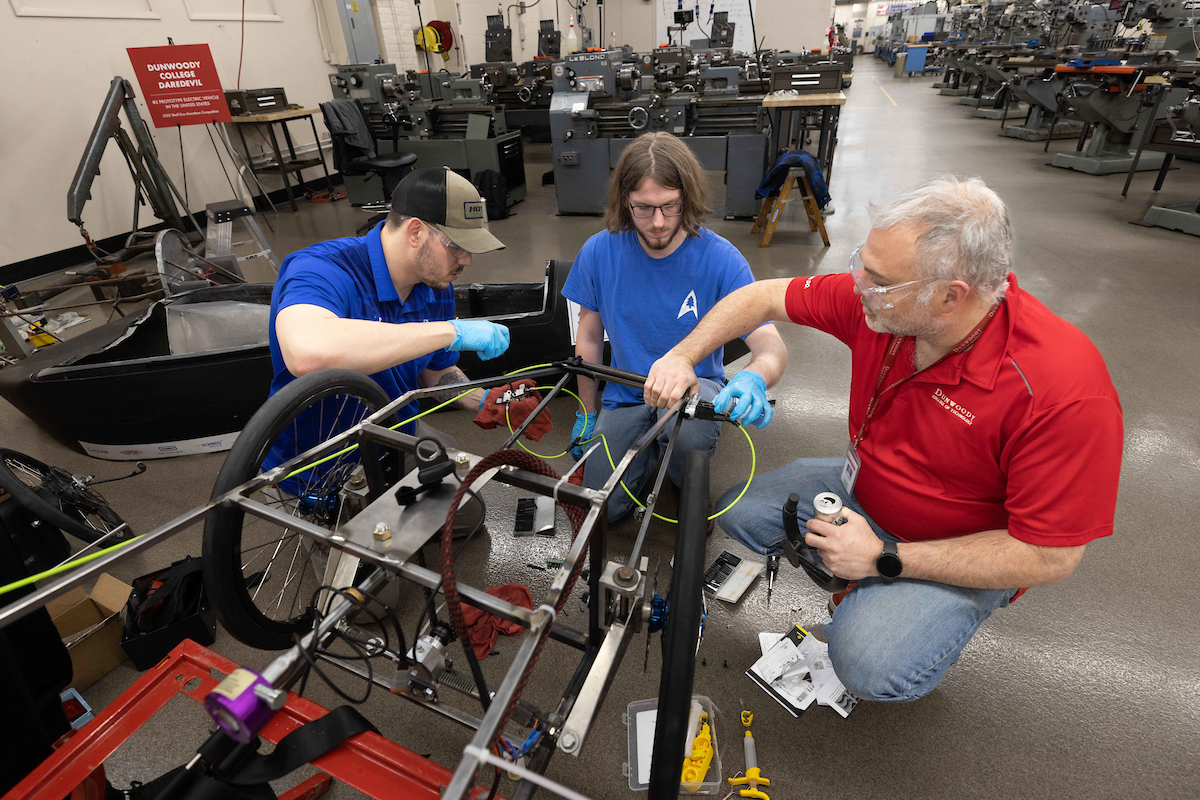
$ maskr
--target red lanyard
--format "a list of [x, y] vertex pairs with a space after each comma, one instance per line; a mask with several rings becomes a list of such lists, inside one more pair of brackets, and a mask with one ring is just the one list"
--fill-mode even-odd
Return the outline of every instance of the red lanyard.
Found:
[[[883, 360], [874, 393], [868, 405], [865, 418], [858, 432], [851, 442], [851, 448], [856, 449], [863, 439], [868, 425], [875, 413], [883, 394], [898, 387], [919, 373], [915, 372], [893, 383], [881, 390], [882, 386], [896, 359], [906, 337], [893, 334]], [[995, 304], [978, 324], [953, 348], [927, 369], [932, 369], [950, 356], [966, 352], [974, 345], [998, 310], [1000, 304]]]

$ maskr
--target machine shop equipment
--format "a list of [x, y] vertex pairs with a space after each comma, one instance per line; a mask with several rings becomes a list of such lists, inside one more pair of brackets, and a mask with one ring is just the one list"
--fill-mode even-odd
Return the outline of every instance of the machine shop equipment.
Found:
[[[1003, 131], [1004, 136], [1030, 141], [1043, 141], [1051, 137], [1051, 122], [1058, 108], [1059, 99], [1066, 90], [1068, 77], [1053, 70], [1062, 60], [1051, 52], [1027, 56], [1015, 56], [1008, 58], [1006, 68], [1014, 73], [1009, 83], [1009, 88], [1016, 99], [1026, 104], [1025, 120], [1020, 124], [1004, 126]], [[1076, 138], [1082, 133], [1083, 123], [1077, 120], [1058, 120], [1054, 126], [1054, 138]]]
[[561, 32], [554, 29], [554, 20], [540, 20], [537, 57], [557, 59], [561, 54]]
[[506, 62], [512, 60], [512, 30], [504, 25], [504, 19], [501, 14], [487, 16], [487, 28], [485, 32], [485, 60], [489, 62]]
[[690, 75], [693, 56], [691, 46], [681, 45], [671, 45], [657, 48], [642, 55], [642, 74], [652, 76], [657, 84], [664, 84], [681, 81]]
[[[342, 65], [329, 77], [334, 98], [350, 97], [363, 102], [378, 140], [380, 153], [409, 152], [418, 156], [417, 166], [445, 165], [474, 181], [480, 172], [491, 169], [503, 175], [508, 186], [510, 205], [524, 199], [526, 192], [521, 131], [509, 130], [504, 107], [493, 102], [491, 84], [480, 78], [459, 78], [447, 73], [398, 73], [393, 63]], [[378, 200], [378, 186], [369, 186], [366, 177], [345, 176], [346, 191], [353, 204], [365, 204]]]
[[1197, 58], [1196, 40], [1200, 35], [1196, 30], [1197, 20], [1200, 15], [1200, 5], [1194, 0], [1134, 0], [1126, 5], [1122, 21], [1126, 28], [1133, 28], [1142, 20], [1147, 23], [1144, 50], [1148, 52], [1175, 51], [1180, 59]]
[[753, 196], [766, 167], [768, 137], [760, 97], [725, 93], [700, 94], [694, 86], [680, 92], [675, 83], [646, 80], [646, 65], [658, 72], [686, 75], [690, 68], [687, 47], [660, 48], [642, 58], [641, 65], [623, 62], [621, 51], [573, 54], [553, 67], [554, 92], [550, 112], [553, 166], [560, 214], [603, 214], [610, 168], [614, 167], [625, 146], [642, 132], [667, 131], [679, 136], [693, 151], [705, 169], [726, 171], [726, 217], [750, 217], [758, 213], [759, 203]]
[[729, 12], [714, 12], [710, 27], [709, 48], [732, 48], [733, 46], [736, 23], [728, 22]]
[[[1090, 127], [1091, 135], [1082, 151], [1056, 153], [1052, 165], [1096, 175], [1102, 175], [1131, 170], [1135, 132], [1142, 131], [1166, 114], [1166, 109], [1182, 101], [1187, 96], [1187, 90], [1174, 87], [1163, 87], [1164, 105], [1156, 106], [1143, 80], [1170, 70], [1174, 54], [1161, 53], [1156, 56], [1156, 63], [1139, 66], [1132, 65], [1079, 67], [1060, 65], [1055, 68], [1056, 73], [1073, 76], [1062, 99], [1072, 113]], [[1162, 152], [1143, 153], [1137, 165], [1137, 170], [1155, 170], [1161, 167], [1164, 157]]]
[[[1167, 97], [1168, 87], [1187, 92], [1186, 98], [1174, 105], [1168, 105], [1163, 115], [1154, 114], [1156, 121], [1140, 144], [1126, 181], [1123, 195], [1127, 194], [1135, 170], [1148, 151], [1161, 153], [1165, 156], [1154, 186], [1154, 191], [1160, 190], [1175, 157], [1181, 156], [1200, 161], [1200, 61], [1177, 62], [1159, 75], [1168, 82], [1156, 86], [1155, 110], [1162, 108]], [[1141, 221], [1135, 224], [1165, 228], [1200, 236], [1200, 200], [1173, 204], [1152, 206]]]
[[398, 74], [394, 64], [384, 63], [339, 65], [336, 72], [330, 75], [330, 83], [334, 99], [356, 99], [362, 101], [370, 110], [372, 106], [379, 107], [401, 100], [408, 99], [404, 78]]
[[550, 99], [553, 92], [552, 75], [552, 59], [540, 57], [522, 64], [511, 62], [486, 62], [470, 66], [470, 78], [483, 81], [491, 87], [493, 101], [504, 106], [507, 124], [514, 129], [520, 129], [531, 136], [534, 141], [549, 141], [549, 115]]

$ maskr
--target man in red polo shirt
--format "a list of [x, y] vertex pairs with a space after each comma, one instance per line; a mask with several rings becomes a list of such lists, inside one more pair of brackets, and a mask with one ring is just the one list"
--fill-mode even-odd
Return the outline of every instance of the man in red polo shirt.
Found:
[[[1012, 229], [1003, 202], [980, 180], [946, 176], [930, 181], [873, 212], [872, 231], [851, 259], [849, 273], [759, 282], [735, 292], [709, 312], [692, 334], [651, 368], [644, 393], [648, 402], [665, 407], [695, 383], [690, 365], [716, 346], [768, 320], [784, 318], [831, 333], [852, 349], [848, 453], [833, 459], [802, 459], [754, 480], [743, 499], [718, 520], [727, 533], [759, 552], [775, 553], [784, 534], [781, 510], [789, 492], [801, 495], [800, 520], [807, 520], [807, 540], [834, 574], [854, 582], [825, 629], [835, 670], [850, 691], [866, 700], [905, 701], [925, 695], [935, 687], [986, 617], [1028, 587], [1052, 583], [1072, 574], [1089, 541], [1112, 533], [1123, 438], [1121, 405], [1101, 356], [1086, 336], [1020, 288], [1012, 272]], [[843, 497], [847, 524], [837, 526], [813, 519], [813, 496], [826, 490]], [[733, 502], [740, 485], [720, 499], [718, 509]]]

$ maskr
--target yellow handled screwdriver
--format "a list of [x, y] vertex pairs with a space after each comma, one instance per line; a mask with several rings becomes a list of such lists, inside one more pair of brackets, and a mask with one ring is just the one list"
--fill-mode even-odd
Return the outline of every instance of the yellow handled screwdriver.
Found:
[[753, 714], [744, 708], [741, 713], [741, 721], [745, 728], [744, 746], [746, 766], [745, 775], [739, 778], [731, 778], [727, 781], [734, 786], [745, 785], [749, 786], [739, 791], [739, 796], [754, 798], [758, 800], [770, 800], [768, 795], [756, 787], [761, 785], [770, 787], [770, 780], [762, 777], [757, 766], [755, 744], [750, 728], [753, 718]]

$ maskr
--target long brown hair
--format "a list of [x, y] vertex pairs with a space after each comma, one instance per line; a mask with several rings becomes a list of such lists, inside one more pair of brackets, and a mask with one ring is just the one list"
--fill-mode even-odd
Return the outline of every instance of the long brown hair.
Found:
[[676, 137], [664, 131], [641, 135], [623, 151], [608, 185], [607, 204], [604, 220], [607, 228], [612, 233], [634, 230], [633, 220], [627, 199], [647, 178], [666, 188], [680, 190], [683, 202], [682, 225], [689, 236], [698, 236], [698, 227], [712, 211], [707, 204], [707, 185], [699, 163], [689, 148]]

